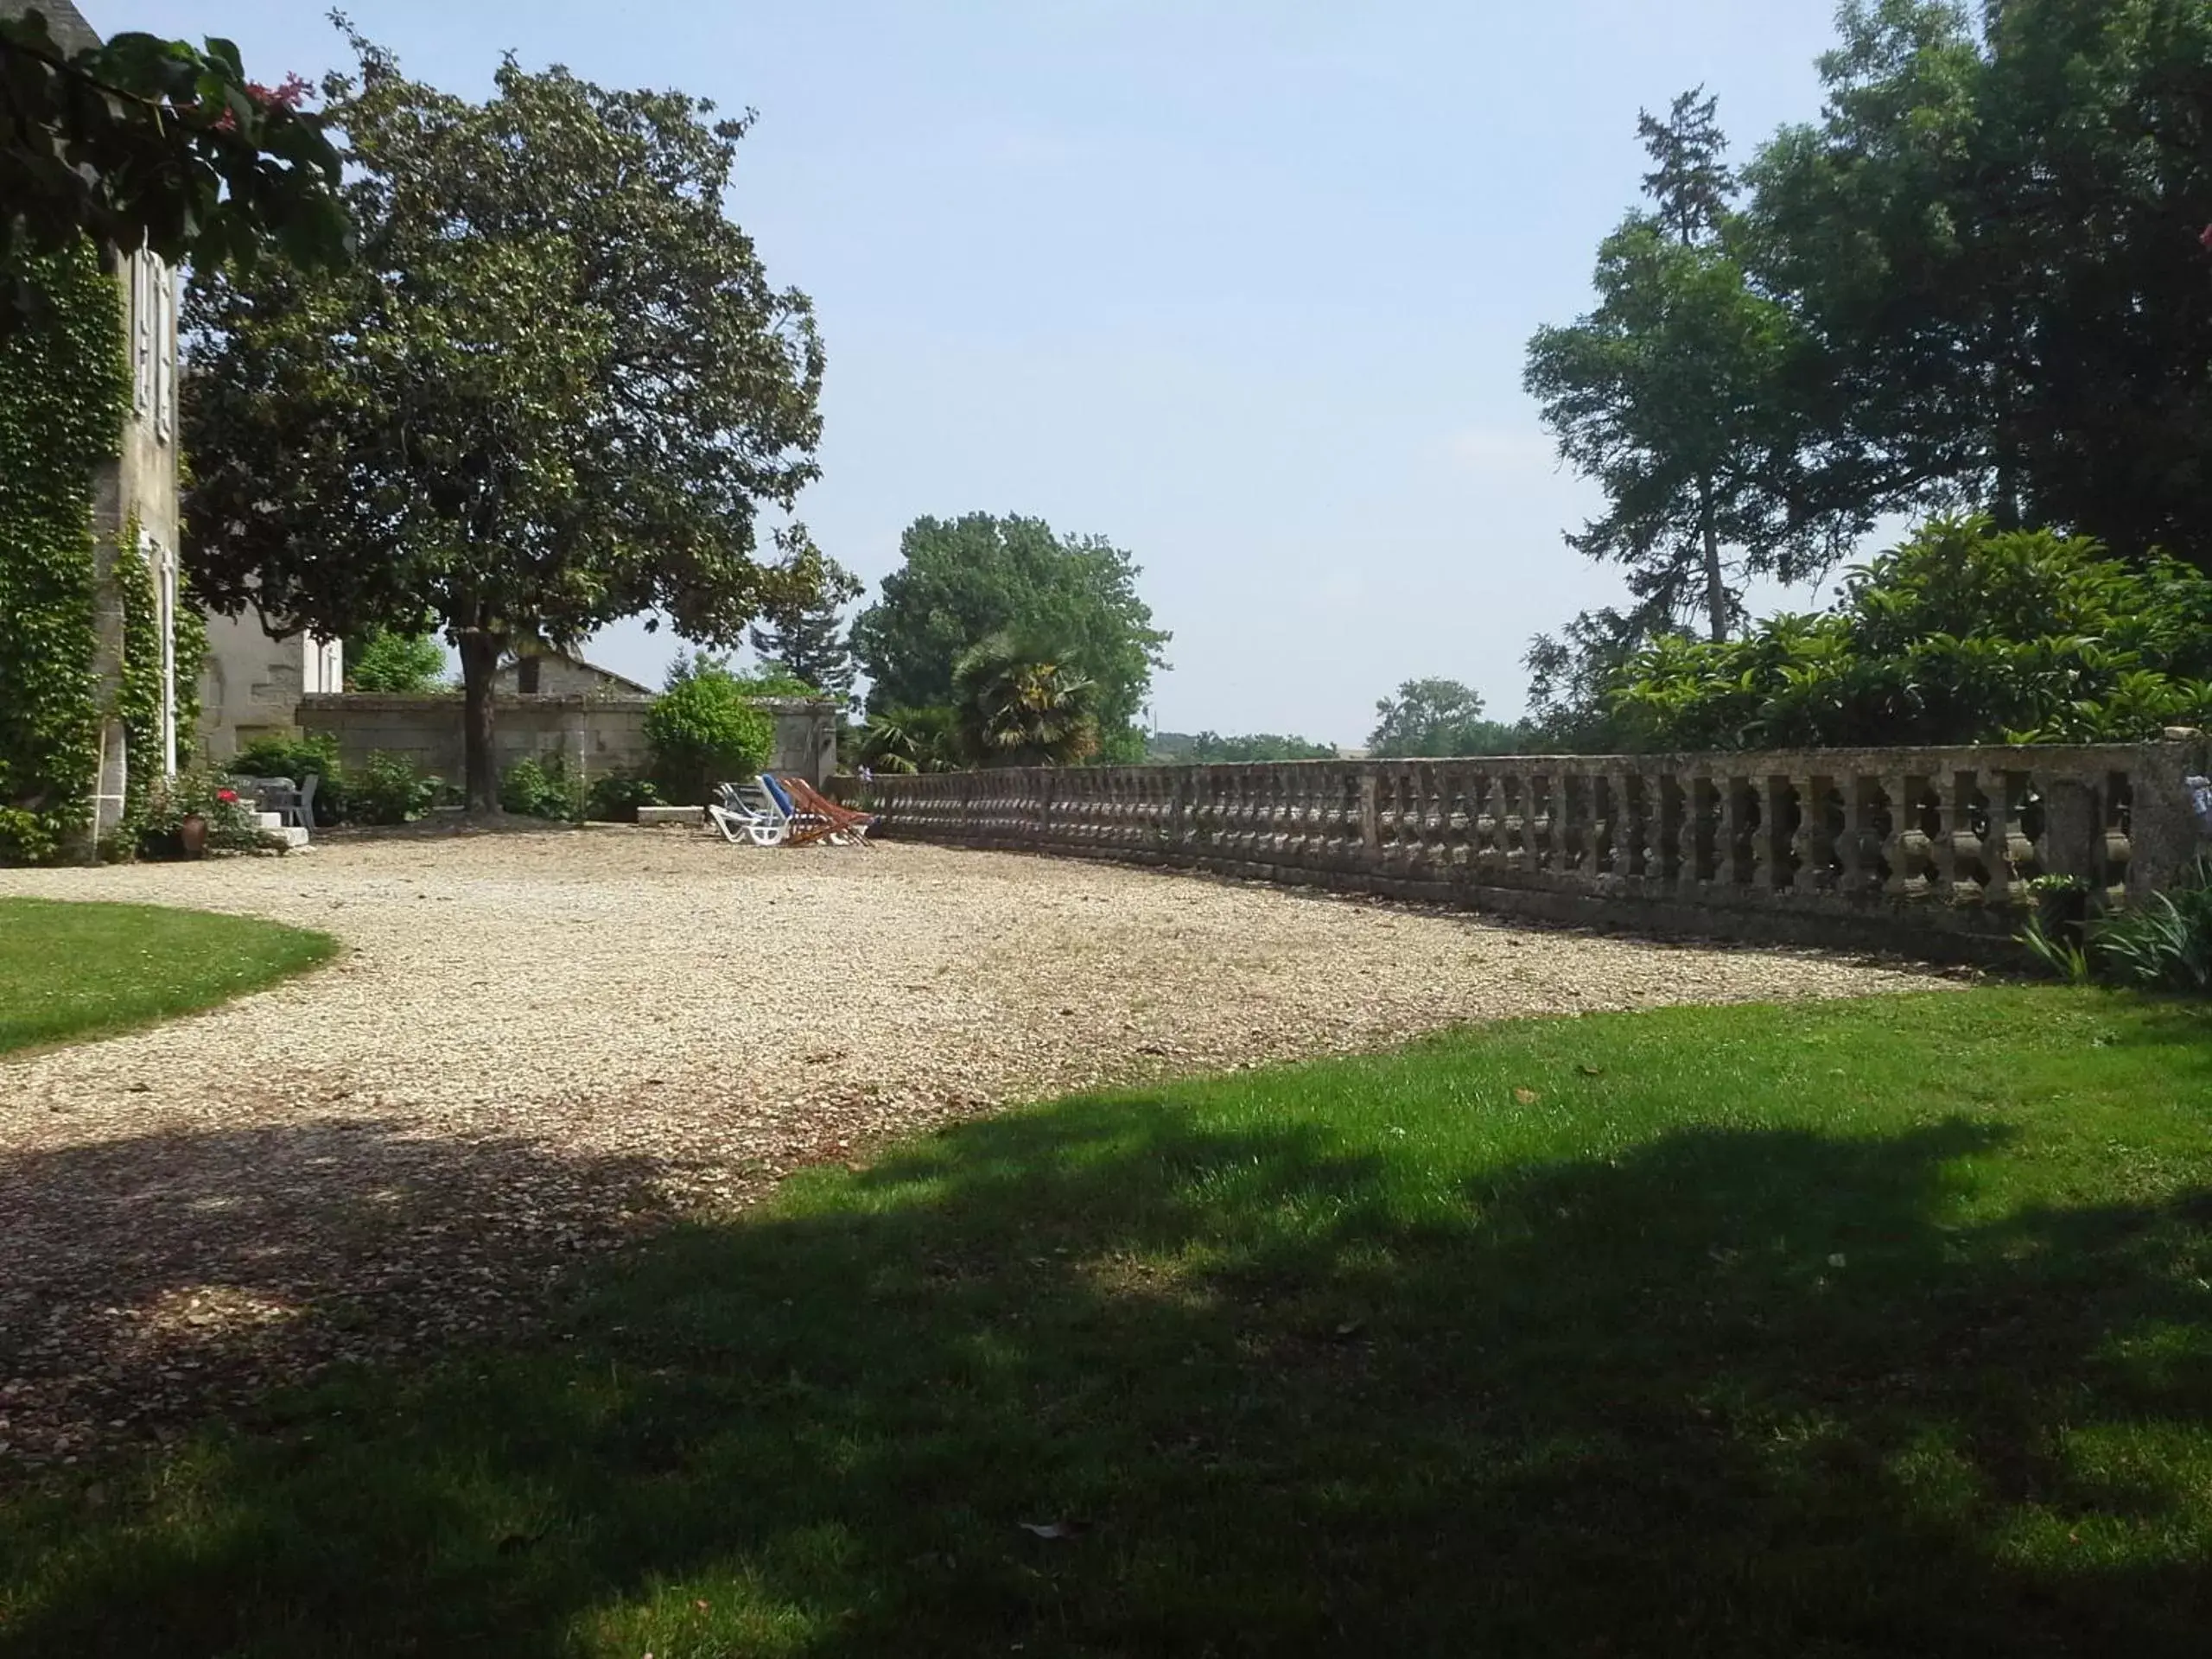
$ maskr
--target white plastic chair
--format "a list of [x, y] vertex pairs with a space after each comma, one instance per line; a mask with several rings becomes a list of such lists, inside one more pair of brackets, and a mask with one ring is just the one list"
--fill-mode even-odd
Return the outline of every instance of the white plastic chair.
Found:
[[717, 786], [715, 798], [705, 808], [710, 823], [732, 845], [748, 839], [753, 846], [768, 847], [782, 844], [791, 834], [791, 819], [771, 791], [756, 783], [749, 791], [742, 785], [726, 782]]

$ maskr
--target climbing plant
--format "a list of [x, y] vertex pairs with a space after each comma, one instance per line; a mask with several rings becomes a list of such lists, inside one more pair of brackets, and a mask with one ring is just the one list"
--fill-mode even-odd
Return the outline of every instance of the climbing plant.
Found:
[[[162, 772], [160, 763], [162, 679], [157, 573], [145, 556], [137, 516], [131, 514], [118, 542], [113, 578], [123, 620], [122, 664], [110, 712], [125, 730], [127, 761], [124, 830], [118, 838], [126, 846], [134, 840], [149, 783]], [[181, 767], [190, 765], [199, 713], [198, 681], [207, 651], [205, 613], [189, 601], [186, 575], [179, 570], [172, 626], [175, 683], [175, 764]]]
[[99, 766], [101, 715], [95, 678], [94, 567], [92, 517], [94, 469], [116, 454], [129, 397], [118, 288], [93, 246], [81, 240], [50, 252], [12, 255], [0, 282], [34, 284], [48, 301], [35, 326], [0, 333], [0, 862], [51, 860], [86, 828]]

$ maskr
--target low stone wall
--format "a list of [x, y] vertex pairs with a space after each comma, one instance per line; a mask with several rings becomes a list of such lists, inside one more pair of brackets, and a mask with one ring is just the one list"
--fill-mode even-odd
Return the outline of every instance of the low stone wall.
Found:
[[[499, 696], [494, 703], [495, 744], [502, 770], [524, 757], [559, 755], [573, 774], [589, 779], [616, 772], [642, 772], [650, 760], [644, 718], [653, 699], [590, 696]], [[302, 732], [335, 734], [342, 764], [354, 769], [376, 753], [404, 754], [424, 770], [448, 779], [460, 779], [463, 771], [462, 708], [458, 694], [407, 696], [351, 693], [303, 697], [295, 716]], [[823, 782], [836, 769], [836, 705], [829, 701], [760, 699], [757, 704], [774, 719], [775, 741], [769, 767]]]
[[1530, 918], [1688, 934], [1861, 946], [1967, 959], [1999, 953], [2035, 904], [2028, 883], [2045, 874], [2079, 877], [2105, 906], [2171, 885], [2207, 836], [2186, 780], [2209, 768], [2202, 739], [2156, 744], [2072, 747], [1985, 747], [1003, 770], [876, 779], [847, 791], [880, 816], [877, 833], [969, 846], [1101, 857], [1446, 903]]

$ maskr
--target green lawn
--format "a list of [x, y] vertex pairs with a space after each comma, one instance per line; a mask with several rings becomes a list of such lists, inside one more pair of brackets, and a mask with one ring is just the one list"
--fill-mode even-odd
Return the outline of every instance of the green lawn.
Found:
[[0, 1052], [106, 1033], [203, 1008], [321, 962], [336, 948], [329, 937], [254, 918], [139, 906], [0, 898]]
[[0, 1650], [26, 1655], [1161, 1655], [2204, 1656], [2212, 1631], [2212, 1010], [2054, 990], [1995, 990], [1806, 1007], [1676, 1011], [1509, 1025], [1388, 1056], [1057, 1103], [899, 1147], [867, 1169], [816, 1171], [748, 1220], [685, 1230], [600, 1268], [543, 1343], [403, 1375], [355, 1375], [284, 1398], [154, 1463], [0, 1501]]

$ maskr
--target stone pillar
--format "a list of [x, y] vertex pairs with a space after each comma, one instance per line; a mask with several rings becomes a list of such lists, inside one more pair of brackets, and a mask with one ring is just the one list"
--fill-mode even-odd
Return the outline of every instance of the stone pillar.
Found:
[[2192, 776], [2212, 776], [2212, 744], [2202, 734], [2179, 733], [2171, 741], [2143, 746], [2132, 769], [2133, 804], [2129, 823], [2126, 884], [2130, 899], [2137, 900], [2184, 880], [2195, 858], [2212, 842], [2212, 833], [2200, 819], [2187, 779]]

